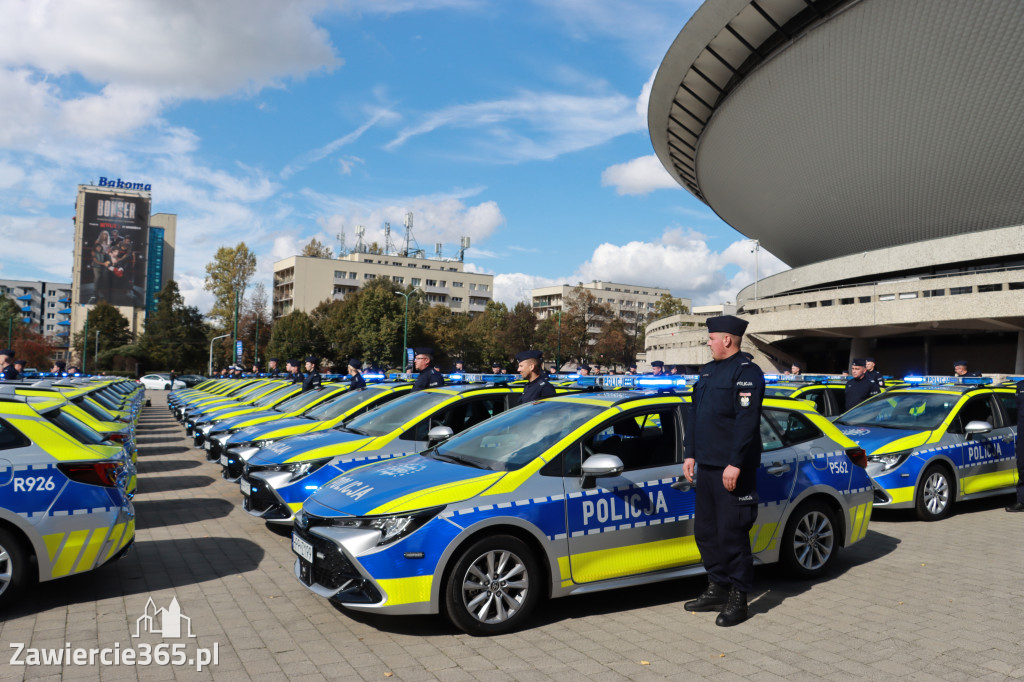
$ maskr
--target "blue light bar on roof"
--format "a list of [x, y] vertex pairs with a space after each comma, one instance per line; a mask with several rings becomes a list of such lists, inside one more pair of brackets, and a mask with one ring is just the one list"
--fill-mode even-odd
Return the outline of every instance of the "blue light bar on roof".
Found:
[[567, 377], [568, 378], [575, 378], [578, 385], [585, 386], [594, 386], [598, 385], [598, 376], [582, 376], [576, 375]]
[[681, 376], [669, 377], [657, 376], [659, 377], [645, 377], [639, 378], [636, 382], [637, 386], [643, 388], [658, 388], [683, 387], [687, 385], [686, 378]]
[[368, 381], [373, 380], [384, 380], [387, 376], [383, 373], [369, 373], [363, 374], [363, 378]]
[[988, 385], [992, 383], [992, 379], [987, 377], [968, 377], [923, 375], [908, 375], [902, 380], [907, 383], [916, 384], [943, 385], [941, 384], [954, 385]]

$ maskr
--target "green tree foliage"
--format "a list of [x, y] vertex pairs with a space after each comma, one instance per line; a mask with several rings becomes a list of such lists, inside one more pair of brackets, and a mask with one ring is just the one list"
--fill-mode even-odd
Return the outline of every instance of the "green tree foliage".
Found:
[[263, 283], [259, 282], [253, 288], [252, 292], [247, 298], [244, 306], [240, 311], [238, 331], [238, 339], [243, 342], [243, 356], [237, 360], [248, 371], [257, 360], [261, 368], [266, 368], [268, 356], [266, 352], [271, 336], [271, 317], [266, 289]]
[[305, 245], [301, 255], [305, 257], [325, 258], [329, 259], [333, 258], [333, 252], [330, 246], [325, 245], [315, 238], [312, 238], [310, 242]]
[[507, 320], [509, 312], [507, 306], [503, 303], [488, 300], [484, 311], [475, 317], [468, 326], [470, 337], [470, 342], [475, 348], [476, 352], [467, 359], [471, 365], [481, 369], [488, 369], [491, 362], [497, 361], [503, 366], [510, 365], [512, 356], [519, 351], [513, 351], [504, 335], [508, 324]]
[[685, 305], [681, 299], [673, 297], [668, 294], [663, 294], [656, 303], [653, 312], [649, 317], [647, 321], [649, 322], [676, 314], [684, 314], [689, 312], [689, 308]]
[[454, 311], [446, 305], [429, 307], [418, 316], [418, 321], [422, 326], [422, 334], [416, 340], [435, 349], [435, 360], [440, 368], [446, 370], [453, 365], [453, 358], [460, 358], [466, 361], [473, 348], [469, 331], [470, 319], [467, 315]]
[[145, 330], [138, 344], [145, 357], [144, 361], [148, 371], [167, 371], [174, 370], [180, 373], [195, 372], [206, 373], [208, 361], [209, 329], [197, 307], [186, 305], [175, 280], [169, 280], [158, 295], [156, 311], [147, 319]]
[[[104, 301], [100, 301], [87, 313], [88, 340], [87, 358], [96, 358], [98, 345], [99, 368], [93, 360], [87, 360], [88, 367], [82, 367], [83, 370], [110, 369], [109, 356], [103, 361], [104, 351], [130, 344], [133, 340], [128, 321], [117, 308]], [[85, 329], [74, 334], [71, 346], [72, 350], [81, 359]]]
[[[385, 366], [401, 366], [401, 352], [403, 337], [405, 306], [405, 299], [395, 294], [397, 286], [389, 280], [377, 279], [365, 285], [360, 293], [358, 309], [355, 316], [355, 333], [361, 349], [364, 362], [372, 362]], [[409, 305], [410, 332], [409, 339], [410, 345], [414, 344], [415, 335], [413, 321], [417, 311], [417, 295], [411, 295]]]
[[290, 358], [301, 359], [308, 354], [323, 356], [324, 346], [322, 336], [311, 316], [301, 311], [294, 311], [289, 314], [277, 320], [273, 327], [269, 343], [266, 352], [268, 357], [272, 356], [279, 357], [283, 362]]
[[218, 323], [222, 329], [232, 330], [234, 321], [236, 294], [240, 310], [244, 302], [244, 295], [250, 281], [256, 270], [256, 256], [242, 241], [235, 247], [220, 247], [215, 254], [214, 260], [206, 265], [206, 275], [204, 283], [204, 289], [213, 293], [215, 298], [214, 303], [207, 315]]
[[362, 349], [355, 330], [361, 290], [347, 295], [343, 300], [324, 300], [309, 315], [318, 329], [325, 346], [326, 355], [338, 365], [345, 363], [350, 357], [362, 357]]
[[6, 296], [0, 295], [0, 335], [3, 339], [1, 343], [6, 344], [8, 331], [12, 332], [12, 339], [14, 333], [24, 327], [22, 319], [24, 316], [16, 302]]
[[632, 361], [630, 340], [631, 336], [628, 330], [627, 322], [618, 317], [613, 317], [604, 322], [601, 333], [597, 335], [595, 342], [592, 348], [592, 360], [601, 366], [613, 367], [627, 364]]
[[537, 319], [532, 307], [529, 303], [522, 301], [515, 304], [507, 315], [504, 335], [512, 356], [523, 350], [535, 348], [538, 341], [537, 330]]
[[563, 355], [581, 362], [590, 362], [592, 358], [592, 342], [598, 337], [605, 322], [613, 318], [613, 311], [607, 303], [599, 303], [590, 291], [578, 284], [564, 300], [561, 327]]

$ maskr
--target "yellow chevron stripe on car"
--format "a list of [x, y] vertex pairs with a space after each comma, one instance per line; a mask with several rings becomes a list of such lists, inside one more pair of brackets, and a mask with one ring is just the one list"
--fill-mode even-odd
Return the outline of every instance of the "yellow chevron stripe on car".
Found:
[[571, 555], [572, 576], [575, 582], [589, 582], [614, 578], [635, 574], [637, 565], [648, 566], [653, 571], [700, 563], [700, 555], [693, 537], [689, 536], [656, 541], [623, 547], [616, 547]]
[[387, 595], [386, 604], [390, 606], [430, 601], [433, 575], [420, 576], [391, 579], [381, 579], [377, 581], [379, 585]]
[[559, 576], [561, 587], [570, 587], [573, 583], [571, 575], [571, 570], [570, 561], [568, 556], [563, 556], [558, 558]]
[[67, 536], [56, 561], [53, 566], [52, 574], [55, 578], [70, 574], [86, 543], [91, 530], [83, 530], [71, 531]]
[[[125, 540], [125, 531], [128, 524], [124, 523], [117, 523], [114, 527], [111, 533], [110, 537], [113, 542], [111, 542], [110, 548], [102, 560], [106, 562], [124, 545], [122, 544]], [[134, 521], [132, 521], [132, 525], [134, 528]]]
[[84, 550], [75, 567], [74, 572], [79, 572], [91, 569], [95, 564], [98, 555], [107, 537], [109, 528], [97, 528], [93, 530]]
[[56, 533], [54, 534], [46, 535], [42, 538], [46, 547], [50, 563], [52, 564], [62, 544], [66, 533]]
[[1009, 488], [1014, 486], [1017, 480], [1017, 470], [1014, 468], [965, 477], [961, 479], [962, 490], [964, 494], [968, 494], [1003, 488]]
[[767, 549], [774, 537], [777, 530], [778, 524], [775, 522], [752, 526], [750, 533], [751, 548], [752, 552], [757, 553]]
[[872, 453], [872, 455], [878, 455], [896, 452], [920, 447], [927, 443], [932, 434], [930, 430], [898, 439], [884, 445]]
[[894, 504], [908, 502], [913, 502], [915, 490], [915, 485], [901, 488], [891, 489], [886, 491], [892, 498], [891, 504]]
[[386, 503], [370, 511], [367, 515], [376, 515], [416, 510], [461, 501], [480, 494], [504, 475], [501, 471], [467, 480], [451, 482], [408, 494]]

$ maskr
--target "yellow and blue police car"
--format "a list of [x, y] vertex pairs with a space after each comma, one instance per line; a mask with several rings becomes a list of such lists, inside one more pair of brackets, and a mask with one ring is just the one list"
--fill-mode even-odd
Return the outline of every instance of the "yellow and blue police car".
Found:
[[[638, 391], [562, 395], [515, 407], [422, 452], [352, 469], [322, 486], [306, 502], [295, 520], [292, 538], [295, 577], [311, 591], [349, 609], [386, 614], [445, 613], [456, 626], [475, 635], [493, 635], [521, 627], [541, 597], [561, 597], [703, 573], [693, 534], [695, 494], [692, 486], [681, 481], [685, 396]], [[796, 574], [812, 578], [827, 570], [840, 548], [865, 538], [874, 497], [861, 450], [803, 401], [765, 399], [761, 424], [763, 455], [758, 477], [759, 515], [750, 537], [756, 563], [784, 562]]]
[[845, 410], [845, 379], [824, 375], [798, 375], [794, 377], [782, 375], [765, 375], [765, 397], [785, 397], [810, 401], [818, 412], [827, 417], [839, 415]]
[[890, 389], [865, 401], [838, 417], [834, 423], [846, 435], [865, 449], [869, 462], [867, 470], [878, 486], [875, 505], [880, 508], [913, 508], [920, 520], [936, 521], [949, 515], [956, 501], [1013, 492], [1017, 478], [1015, 461], [1016, 423], [1016, 398], [1014, 388], [992, 385], [988, 378], [905, 377], [907, 387]]

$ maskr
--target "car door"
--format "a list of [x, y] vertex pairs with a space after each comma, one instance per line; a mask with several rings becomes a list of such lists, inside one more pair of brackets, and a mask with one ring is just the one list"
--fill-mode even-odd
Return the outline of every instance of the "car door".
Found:
[[[681, 491], [670, 487], [681, 474], [682, 422], [679, 404], [660, 405], [626, 411], [611, 418], [562, 454], [569, 559], [572, 581], [586, 583], [700, 563], [700, 556], [693, 538], [694, 493], [692, 489]], [[584, 480], [580, 479], [581, 461], [598, 453], [615, 455], [623, 462], [624, 468], [620, 475]]]
[[793, 495], [798, 473], [801, 466], [813, 461], [820, 448], [820, 431], [805, 417], [798, 412], [775, 408], [763, 407], [761, 420], [762, 455], [757, 477], [757, 489], [761, 507], [751, 535], [752, 551], [756, 553], [768, 548], [774, 538], [780, 534], [779, 524]]
[[[1014, 455], [1015, 425], [1009, 424], [992, 393], [972, 396], [960, 406], [949, 425], [947, 433], [955, 435], [959, 440], [959, 485], [961, 494], [967, 495], [1012, 486], [1014, 482]], [[971, 435], [966, 433], [966, 426], [972, 421], [984, 421], [993, 425], [993, 430], [986, 434]]]

